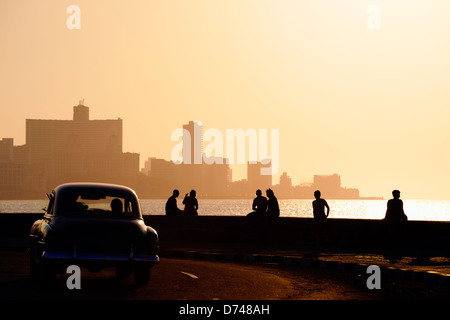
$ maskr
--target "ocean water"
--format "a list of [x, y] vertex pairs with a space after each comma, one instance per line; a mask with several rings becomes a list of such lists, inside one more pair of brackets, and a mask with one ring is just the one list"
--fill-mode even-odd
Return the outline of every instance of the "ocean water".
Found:
[[[387, 200], [327, 200], [331, 209], [329, 218], [370, 219], [383, 219], [386, 209]], [[410, 220], [435, 221], [450, 221], [450, 201], [424, 200], [404, 200], [404, 209], [406, 214]], [[247, 214], [251, 211], [252, 199], [199, 199], [199, 215], [218, 216], [243, 216]], [[0, 213], [27, 213], [42, 212], [42, 208], [46, 206], [48, 200], [0, 200]], [[312, 200], [294, 199], [288, 200], [279, 200], [280, 216], [285, 217], [312, 217]], [[163, 215], [166, 199], [141, 199], [141, 208], [144, 215]], [[178, 199], [178, 208], [183, 209], [182, 200]]]

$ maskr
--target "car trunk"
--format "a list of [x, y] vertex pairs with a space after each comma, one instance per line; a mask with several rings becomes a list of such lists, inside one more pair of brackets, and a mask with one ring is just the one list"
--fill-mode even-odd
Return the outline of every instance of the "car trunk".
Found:
[[59, 250], [76, 250], [75, 254], [80, 253], [115, 253], [128, 254], [131, 247], [136, 245], [143, 240], [145, 233], [145, 225], [141, 219], [131, 217], [113, 218], [95, 214], [87, 214], [82, 217], [60, 217], [64, 219], [64, 223], [58, 225], [58, 230], [55, 230], [58, 239], [57, 243], [64, 243], [66, 248], [59, 248]]

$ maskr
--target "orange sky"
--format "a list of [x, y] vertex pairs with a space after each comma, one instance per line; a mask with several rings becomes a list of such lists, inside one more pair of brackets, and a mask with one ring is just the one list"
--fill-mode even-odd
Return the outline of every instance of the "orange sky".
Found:
[[[227, 0], [88, 0], [39, 0], [0, 0], [0, 95], [1, 99], [0, 138], [13, 137], [16, 145], [25, 144], [25, 119], [72, 119], [72, 106], [84, 98], [92, 119], [122, 118], [124, 122], [124, 151], [141, 153], [141, 164], [149, 155], [169, 160], [174, 143], [170, 140], [172, 132], [190, 120], [202, 120], [205, 129], [219, 129], [225, 134], [225, 129], [280, 129], [280, 169], [273, 182], [278, 184], [278, 175], [286, 170], [295, 184], [311, 181], [314, 174], [341, 174], [343, 186], [359, 188], [362, 196], [381, 196], [388, 198], [393, 188], [401, 189], [403, 198], [450, 199], [450, 189], [447, 182], [450, 177], [449, 107], [450, 77], [450, 3], [446, 1], [418, 0]], [[81, 30], [68, 30], [66, 8], [73, 3], [81, 8]], [[366, 25], [368, 6], [374, 4], [381, 8], [381, 30], [369, 30]], [[242, 178], [242, 171], [234, 170], [233, 180]]]

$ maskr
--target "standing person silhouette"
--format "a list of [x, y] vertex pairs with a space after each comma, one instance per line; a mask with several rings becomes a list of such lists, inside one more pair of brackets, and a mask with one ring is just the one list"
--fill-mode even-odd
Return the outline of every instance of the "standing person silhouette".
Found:
[[330, 209], [328, 204], [326, 200], [321, 198], [321, 193], [318, 189], [314, 193], [315, 200], [312, 202], [313, 210], [313, 215], [314, 219], [313, 224], [316, 242], [316, 248], [319, 249], [323, 241], [327, 241], [327, 219], [329, 215]]
[[396, 237], [400, 231], [402, 223], [407, 221], [408, 219], [404, 211], [403, 206], [403, 202], [400, 198], [400, 190], [392, 190], [393, 199], [388, 200], [387, 204], [387, 208], [384, 220], [387, 222], [388, 231], [389, 237]]
[[196, 198], [196, 192], [195, 190], [191, 190], [189, 195], [189, 197], [187, 193], [184, 198], [183, 203], [185, 205], [184, 214], [190, 216], [197, 216], [198, 214], [197, 209], [198, 211], [198, 202]]

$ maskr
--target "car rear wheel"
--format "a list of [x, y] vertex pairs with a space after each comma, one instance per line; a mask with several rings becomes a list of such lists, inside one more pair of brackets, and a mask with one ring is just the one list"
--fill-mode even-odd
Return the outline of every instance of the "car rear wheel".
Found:
[[141, 286], [147, 285], [150, 279], [151, 267], [152, 266], [144, 265], [138, 265], [135, 267], [134, 274], [134, 281], [136, 285]]
[[117, 265], [115, 269], [116, 277], [120, 280], [127, 279], [125, 278], [129, 277], [132, 272], [132, 270], [131, 266], [127, 265]]

